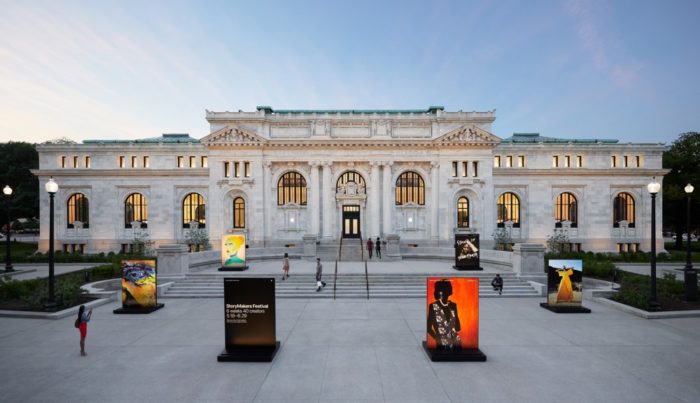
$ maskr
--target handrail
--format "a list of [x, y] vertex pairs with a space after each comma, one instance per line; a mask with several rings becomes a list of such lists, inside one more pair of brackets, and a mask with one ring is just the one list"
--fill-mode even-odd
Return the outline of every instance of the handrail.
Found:
[[335, 272], [334, 276], [333, 293], [333, 298], [335, 301], [336, 297], [336, 288], [338, 269], [338, 262], [336, 259], [335, 264]]
[[367, 294], [367, 298], [369, 301], [369, 284], [368, 275], [367, 262], [366, 260], [364, 261], [365, 271], [366, 286]]
[[358, 233], [360, 242], [361, 256], [361, 260], [363, 261], [365, 260], [364, 255], [364, 246], [363, 239], [361, 234], [361, 230], [358, 230]]
[[341, 229], [339, 245], [338, 256], [338, 261], [342, 260], [341, 259], [342, 246], [343, 240], [343, 233]]

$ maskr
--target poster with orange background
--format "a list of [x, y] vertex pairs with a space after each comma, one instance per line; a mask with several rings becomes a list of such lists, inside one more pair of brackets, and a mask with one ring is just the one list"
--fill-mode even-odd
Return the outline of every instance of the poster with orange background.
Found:
[[[427, 309], [426, 315], [427, 321], [427, 333], [426, 337], [427, 347], [431, 349], [444, 348], [478, 349], [479, 299], [479, 278], [458, 278], [428, 277], [427, 282], [427, 293], [426, 297]], [[442, 299], [438, 292], [443, 291]], [[444, 292], [450, 288], [452, 292]], [[436, 294], [436, 284], [438, 289]]]

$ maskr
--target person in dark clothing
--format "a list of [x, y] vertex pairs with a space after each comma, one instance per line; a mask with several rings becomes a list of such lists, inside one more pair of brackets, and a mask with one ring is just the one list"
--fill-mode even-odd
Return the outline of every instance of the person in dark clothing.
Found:
[[326, 283], [322, 281], [322, 265], [320, 261], [320, 258], [317, 258], [316, 273], [316, 282], [317, 287], [316, 292], [320, 292], [322, 288], [326, 286]]
[[491, 284], [493, 288], [494, 291], [498, 291], [500, 296], [502, 294], [503, 284], [503, 280], [500, 276], [500, 274], [496, 274], [496, 277], [492, 280]]
[[377, 237], [375, 244], [375, 246], [376, 256], [381, 259], [381, 242], [379, 237]]
[[369, 259], [371, 259], [374, 248], [374, 244], [371, 238], [370, 237], [367, 241], [366, 245], [369, 256]]

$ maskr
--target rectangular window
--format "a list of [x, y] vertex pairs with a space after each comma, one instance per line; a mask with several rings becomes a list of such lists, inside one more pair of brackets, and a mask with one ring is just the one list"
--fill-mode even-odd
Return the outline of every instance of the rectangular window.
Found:
[[61, 156], [61, 168], [66, 168], [66, 156]]
[[501, 165], [501, 157], [499, 156], [494, 156], [494, 167], [500, 167]]
[[617, 159], [615, 155], [611, 156], [611, 166], [612, 168], [616, 168], [617, 166]]
[[149, 160], [149, 156], [143, 156], [143, 166], [144, 168], [148, 168], [150, 167]]
[[251, 174], [250, 169], [250, 162], [244, 162], [244, 176], [246, 177], [250, 177]]
[[208, 157], [206, 156], [201, 156], [201, 167], [204, 168], [208, 167]]
[[177, 167], [180, 168], [184, 168], [184, 157], [182, 156], [177, 156]]
[[568, 168], [571, 166], [571, 157], [568, 155], [565, 156], [564, 166]]
[[90, 168], [91, 166], [91, 157], [89, 156], [85, 156], [85, 168]]
[[509, 155], [506, 158], [506, 167], [513, 167], [513, 156]]
[[525, 156], [523, 155], [519, 156], [518, 157], [518, 167], [525, 167]]
[[119, 168], [125, 168], [125, 156], [119, 156], [118, 159]]
[[72, 166], [73, 168], [77, 168], [78, 166], [78, 156], [73, 156], [72, 159]]
[[625, 168], [629, 167], [629, 159], [627, 155], [626, 155], [624, 156], [623, 157], [623, 165]]
[[234, 162], [234, 177], [240, 177], [239, 164], [239, 162]]
[[136, 168], [137, 166], [137, 156], [131, 156], [131, 166], [132, 168]]
[[478, 161], [473, 161], [472, 164], [473, 167], [472, 174], [473, 177], [477, 177], [478, 175]]
[[189, 159], [189, 166], [190, 168], [194, 168], [196, 165], [196, 157], [194, 156], [190, 156]]
[[636, 163], [636, 167], [641, 167], [641, 158], [638, 154], [637, 156], [635, 156]]
[[576, 155], [576, 166], [577, 168], [581, 168], [583, 165], [582, 160], [582, 156], [578, 155], [577, 157]]
[[462, 176], [464, 177], [468, 176], [468, 163], [467, 161], [463, 161], [462, 164]]
[[558, 167], [559, 165], [559, 156], [553, 156], [552, 161], [552, 166], [554, 167]]
[[226, 177], [226, 178], [230, 177], [230, 163], [226, 161], [225, 163], [224, 161], [224, 177]]
[[452, 163], [452, 177], [457, 177], [458, 175], [458, 162], [454, 161]]

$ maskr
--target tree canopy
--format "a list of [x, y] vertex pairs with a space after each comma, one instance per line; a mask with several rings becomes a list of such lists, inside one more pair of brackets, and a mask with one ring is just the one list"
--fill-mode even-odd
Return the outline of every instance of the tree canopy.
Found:
[[687, 196], [683, 188], [689, 183], [696, 187], [691, 196], [691, 232], [696, 231], [700, 223], [700, 173], [700, 133], [696, 132], [681, 133], [678, 138], [663, 155], [663, 167], [671, 170], [664, 178], [663, 186], [664, 208], [664, 227], [673, 229], [677, 236], [676, 244], [680, 246], [681, 240], [680, 234], [686, 233], [686, 210]]
[[[0, 189], [8, 185], [14, 190], [11, 196], [11, 221], [20, 218], [33, 218], [39, 216], [39, 189], [38, 180], [29, 170], [39, 168], [38, 154], [34, 144], [22, 142], [0, 143], [0, 180], [1, 178]], [[2, 207], [3, 214], [0, 214], [0, 227], [4, 227], [7, 222], [7, 215], [5, 211], [5, 200], [3, 200]], [[1, 198], [7, 197], [2, 194]]]

